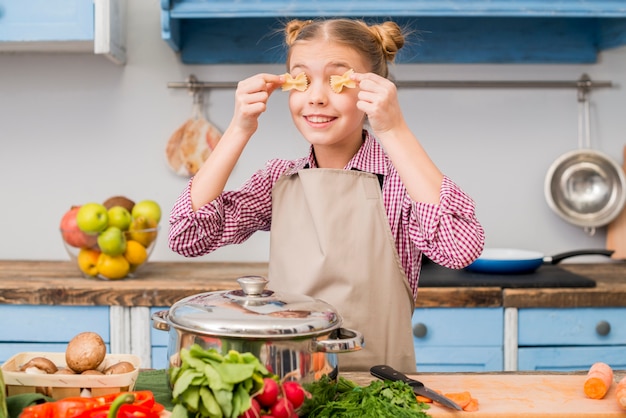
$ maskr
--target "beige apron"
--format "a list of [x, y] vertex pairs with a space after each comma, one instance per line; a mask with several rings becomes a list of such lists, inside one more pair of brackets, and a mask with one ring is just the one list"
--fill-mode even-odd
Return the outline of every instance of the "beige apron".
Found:
[[335, 307], [343, 318], [343, 327], [363, 332], [365, 343], [364, 350], [338, 355], [340, 369], [367, 371], [373, 365], [386, 364], [405, 372], [414, 372], [416, 368], [411, 321], [414, 305], [412, 293], [398, 255], [384, 207], [378, 178], [373, 174], [359, 171], [317, 168], [300, 170], [297, 174], [283, 176], [277, 181], [272, 192], [272, 222], [270, 240], [269, 287], [291, 293], [306, 294], [323, 300]]

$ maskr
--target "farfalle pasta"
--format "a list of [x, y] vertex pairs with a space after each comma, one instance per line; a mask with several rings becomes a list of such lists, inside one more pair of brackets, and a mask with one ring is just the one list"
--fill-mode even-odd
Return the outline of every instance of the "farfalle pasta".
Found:
[[286, 91], [290, 90], [295, 89], [299, 91], [305, 91], [308, 86], [308, 79], [305, 73], [301, 72], [294, 78], [288, 73], [284, 73], [285, 80], [282, 86], [282, 91]]
[[344, 87], [349, 88], [356, 88], [356, 82], [349, 77], [354, 74], [354, 70], [350, 69], [340, 76], [338, 75], [332, 75], [330, 78], [330, 85], [332, 90], [336, 93], [340, 93]]

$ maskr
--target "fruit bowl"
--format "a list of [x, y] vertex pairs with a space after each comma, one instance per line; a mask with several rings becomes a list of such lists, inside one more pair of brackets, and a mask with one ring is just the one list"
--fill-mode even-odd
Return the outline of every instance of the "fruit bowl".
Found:
[[128, 231], [123, 231], [125, 243], [125, 250], [121, 254], [111, 255], [103, 252], [97, 242], [97, 235], [88, 236], [85, 244], [78, 247], [71, 245], [63, 238], [69, 231], [61, 229], [62, 239], [65, 248], [71, 260], [78, 268], [85, 278], [95, 278], [113, 280], [134, 277], [137, 272], [148, 260], [154, 248], [159, 227]]
[[63, 216], [60, 223], [60, 230], [63, 243], [71, 259], [86, 278], [96, 278], [114, 280], [134, 277], [137, 270], [147, 262], [156, 242], [161, 214], [159, 204], [152, 200], [144, 200], [137, 203], [123, 196], [115, 196], [102, 203], [91, 202], [78, 206], [72, 206]]

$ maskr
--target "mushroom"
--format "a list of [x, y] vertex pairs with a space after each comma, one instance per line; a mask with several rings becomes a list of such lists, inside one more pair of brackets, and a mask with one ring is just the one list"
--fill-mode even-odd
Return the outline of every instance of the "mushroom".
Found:
[[62, 367], [64, 368], [59, 368], [55, 374], [60, 375], [72, 375], [76, 374], [74, 371], [68, 368]]
[[84, 375], [103, 375], [104, 373], [98, 370], [92, 369], [88, 370], [86, 370], [79, 374]]
[[121, 361], [117, 363], [110, 366], [104, 370], [104, 374], [106, 375], [117, 374], [122, 374], [131, 372], [135, 370], [135, 368], [133, 364], [127, 361]]
[[77, 373], [81, 373], [87, 370], [95, 370], [103, 361], [106, 355], [106, 346], [103, 340], [97, 333], [91, 332], [84, 332], [78, 334], [70, 340], [67, 346], [65, 356], [67, 366]]
[[20, 367], [20, 371], [32, 374], [52, 374], [56, 373], [58, 369], [56, 365], [50, 360], [46, 358], [42, 357], [34, 357], [26, 363]]

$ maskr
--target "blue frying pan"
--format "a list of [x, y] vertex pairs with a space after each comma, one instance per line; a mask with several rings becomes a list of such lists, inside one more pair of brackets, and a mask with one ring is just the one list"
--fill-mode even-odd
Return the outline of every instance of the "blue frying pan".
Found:
[[535, 271], [544, 264], [550, 264], [555, 265], [567, 258], [583, 255], [604, 255], [609, 257], [613, 254], [614, 250], [598, 249], [586, 249], [560, 253], [553, 256], [545, 256], [540, 252], [526, 250], [505, 248], [485, 248], [480, 257], [464, 269], [467, 271], [481, 273], [508, 274], [518, 274], [531, 273]]

